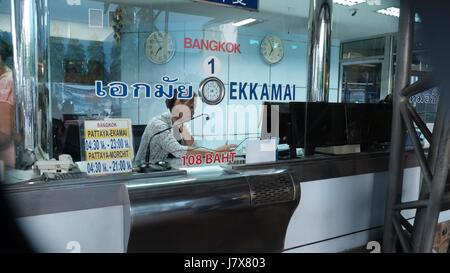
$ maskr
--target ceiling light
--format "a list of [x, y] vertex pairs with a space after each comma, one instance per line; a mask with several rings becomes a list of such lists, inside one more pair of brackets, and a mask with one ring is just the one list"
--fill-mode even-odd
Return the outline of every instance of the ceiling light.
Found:
[[[400, 9], [396, 7], [391, 7], [383, 9], [382, 9], [375, 11], [378, 13], [389, 16], [398, 17], [396, 18], [400, 17]], [[416, 12], [415, 17], [415, 22], [421, 23], [421, 20], [418, 14]]]
[[390, 16], [399, 17], [400, 13], [400, 9], [396, 7], [390, 7], [388, 8], [377, 10], [378, 13]]
[[346, 6], [351, 6], [359, 4], [366, 2], [366, 0], [333, 0], [333, 3]]
[[238, 27], [250, 24], [256, 22], [257, 20], [253, 18], [249, 18], [238, 22], [236, 22], [231, 25]]
[[66, 0], [67, 4], [71, 6], [77, 6], [81, 5], [81, 0]]

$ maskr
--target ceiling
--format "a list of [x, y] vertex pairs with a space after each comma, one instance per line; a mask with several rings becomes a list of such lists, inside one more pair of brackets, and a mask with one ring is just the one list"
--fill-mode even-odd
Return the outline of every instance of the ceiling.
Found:
[[[81, 23], [87, 23], [87, 8], [112, 7], [107, 4], [120, 4], [130, 6], [143, 7], [171, 11], [179, 14], [170, 17], [171, 24], [183, 24], [196, 18], [202, 25], [206, 21], [199, 18], [216, 21], [235, 21], [252, 17], [264, 22], [248, 27], [241, 27], [250, 31], [257, 29], [267, 32], [286, 32], [300, 34], [308, 34], [307, 26], [310, 0], [260, 0], [259, 12], [254, 12], [233, 8], [219, 6], [196, 2], [192, 0], [80, 0], [81, 6], [68, 6], [67, 0], [50, 1], [51, 8], [50, 17], [54, 20], [67, 21]], [[332, 37], [342, 41], [363, 38], [388, 33], [397, 32], [398, 18], [379, 14], [374, 11], [383, 8], [393, 6], [399, 6], [399, 0], [380, 0], [381, 5], [370, 5], [363, 3], [349, 7], [333, 4], [333, 16]], [[1, 8], [8, 7], [10, 1], [0, 0]], [[356, 15], [352, 15], [356, 8]]]
[[[307, 23], [309, 15], [309, 6], [310, 0], [260, 0], [259, 12], [254, 12], [196, 2], [192, 0], [114, 0], [113, 3], [117, 3], [121, 2], [141, 6], [149, 6], [149, 1], [154, 9], [166, 9], [182, 13], [187, 13], [195, 15], [212, 17], [218, 20], [222, 20], [233, 19], [238, 20], [252, 17], [265, 21], [256, 27], [262, 28], [267, 31], [274, 32], [282, 30], [302, 34], [307, 34]], [[380, 0], [380, 5], [371, 5], [364, 3], [349, 7], [336, 4], [333, 5], [333, 38], [341, 40], [349, 40], [378, 35], [388, 33], [397, 32], [398, 22], [398, 18], [375, 13], [379, 9], [394, 6], [399, 6], [399, 0]], [[356, 8], [356, 15], [352, 15]]]

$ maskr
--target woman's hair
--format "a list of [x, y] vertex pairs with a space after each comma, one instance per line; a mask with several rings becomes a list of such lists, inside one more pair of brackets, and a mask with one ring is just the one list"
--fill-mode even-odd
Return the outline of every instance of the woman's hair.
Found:
[[[175, 89], [173, 98], [169, 99], [166, 99], [166, 106], [171, 112], [173, 108], [174, 107], [176, 102], [178, 99], [178, 91], [179, 90]], [[197, 94], [194, 91], [193, 96], [193, 98], [189, 100], [189, 101], [195, 98], [196, 96], [197, 98]]]
[[2, 39], [0, 35], [0, 56], [2, 61], [5, 62], [6, 62], [7, 58], [11, 57], [13, 54], [12, 48], [9, 43], [8, 43], [3, 39]]

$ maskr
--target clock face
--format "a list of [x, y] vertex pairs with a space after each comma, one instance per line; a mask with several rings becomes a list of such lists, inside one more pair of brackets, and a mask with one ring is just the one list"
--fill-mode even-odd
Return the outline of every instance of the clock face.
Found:
[[261, 43], [261, 49], [260, 47], [261, 54], [263, 58], [266, 62], [270, 64], [274, 64], [280, 62], [284, 56], [284, 47], [282, 42], [280, 38], [274, 35], [269, 35], [265, 37]]
[[220, 103], [223, 99], [225, 94], [225, 88], [223, 82], [219, 79], [215, 77], [211, 77], [206, 79], [200, 84], [200, 91], [202, 98], [202, 100], [206, 103], [210, 105], [216, 105]]
[[145, 53], [149, 60], [156, 64], [164, 64], [170, 61], [174, 55], [175, 49], [174, 41], [168, 33], [155, 31], [149, 35], [146, 41], [145, 48]]

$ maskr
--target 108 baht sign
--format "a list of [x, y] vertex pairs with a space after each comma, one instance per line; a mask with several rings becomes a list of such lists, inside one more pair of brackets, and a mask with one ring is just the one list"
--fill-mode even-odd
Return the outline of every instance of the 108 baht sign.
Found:
[[85, 121], [84, 128], [84, 146], [86, 166], [86, 171], [88, 175], [93, 175], [119, 173], [125, 173], [132, 172], [133, 148], [130, 125], [132, 120], [126, 119], [110, 119], [106, 120], [101, 120]]
[[259, 5], [259, 0], [195, 0], [193, 1], [200, 2], [204, 2], [222, 5], [233, 7], [242, 8], [254, 11], [258, 11]]

